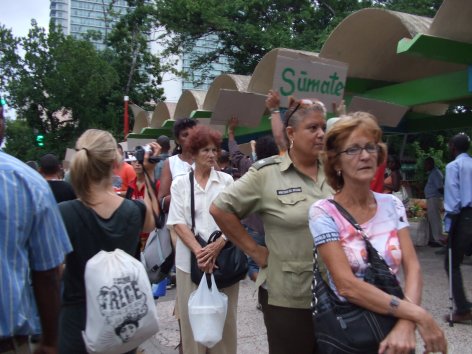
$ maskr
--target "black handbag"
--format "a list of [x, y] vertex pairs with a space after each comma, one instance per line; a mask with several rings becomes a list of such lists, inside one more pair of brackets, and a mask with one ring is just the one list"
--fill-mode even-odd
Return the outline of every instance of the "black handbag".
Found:
[[[230, 241], [227, 241], [225, 245], [217, 257], [216, 262], [217, 269], [216, 267], [213, 272], [218, 289], [227, 288], [245, 278], [248, 270], [248, 263], [246, 255]], [[213, 232], [207, 242], [199, 235], [195, 233], [195, 211], [194, 188], [194, 173], [192, 170], [189, 174], [191, 191], [191, 206], [192, 230], [198, 243], [203, 247], [212, 242], [215, 242], [222, 234], [222, 232], [218, 230]], [[197, 260], [195, 254], [191, 251], [191, 278], [192, 282], [198, 285], [202, 279], [203, 273], [198, 266]], [[209, 286], [211, 286], [210, 277], [207, 273], [207, 279]]]
[[[315, 335], [317, 342], [318, 352], [325, 354], [373, 354], [378, 352], [380, 342], [385, 338], [399, 320], [393, 316], [379, 314], [350, 303], [341, 301], [323, 279], [318, 265], [316, 248], [314, 254], [313, 302], [312, 306]], [[337, 207], [340, 212], [357, 230], [365, 242], [368, 260], [368, 266], [365, 272], [364, 280], [388, 293], [403, 299], [404, 295], [397, 278], [371, 243], [360, 226], [344, 208], [333, 200], [329, 200]]]

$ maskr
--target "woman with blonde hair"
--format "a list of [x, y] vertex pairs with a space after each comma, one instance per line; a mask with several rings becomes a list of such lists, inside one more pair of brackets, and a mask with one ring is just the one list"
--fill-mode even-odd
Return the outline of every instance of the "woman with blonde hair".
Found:
[[[309, 225], [313, 238], [317, 254], [327, 268], [329, 286], [341, 302], [348, 302], [357, 306], [382, 315], [390, 315], [398, 319], [390, 331], [372, 347], [366, 348], [361, 353], [409, 353], [416, 348], [415, 328], [417, 328], [425, 344], [425, 352], [447, 352], [447, 345], [443, 332], [430, 314], [421, 307], [422, 279], [419, 261], [410, 237], [405, 209], [401, 201], [393, 195], [376, 193], [370, 190], [370, 183], [375, 174], [378, 165], [386, 159], [386, 146], [381, 142], [382, 132], [372, 115], [362, 112], [357, 112], [338, 120], [325, 136], [323, 159], [327, 181], [336, 192], [333, 197], [317, 201], [311, 207], [309, 213]], [[363, 280], [367, 269], [371, 266], [368, 259], [369, 241], [395, 275], [403, 267], [404, 280], [403, 299], [390, 294]], [[314, 293], [317, 298], [315, 309], [315, 327], [320, 333], [323, 316], [327, 308], [321, 306], [321, 293]], [[346, 325], [338, 315], [337, 321], [341, 327]], [[340, 350], [336, 353], [352, 352]], [[360, 338], [352, 338], [355, 343]], [[340, 343], [347, 346], [351, 343]]]
[[[131, 255], [135, 255], [139, 246], [139, 236], [141, 231], [150, 232], [155, 226], [153, 213], [157, 212], [157, 199], [152, 193], [145, 196], [144, 202], [128, 200], [117, 195], [114, 191], [112, 183], [113, 168], [120, 162], [115, 140], [111, 134], [105, 131], [94, 129], [89, 129], [83, 133], [76, 143], [76, 153], [71, 165], [71, 181], [79, 199], [60, 203], [59, 207], [74, 250], [67, 255], [65, 265], [63, 298], [60, 319], [59, 354], [87, 354], [81, 332], [85, 330], [86, 312], [86, 300], [84, 276], [86, 262], [101, 250], [112, 251], [119, 248]], [[152, 176], [154, 165], [148, 162], [149, 154], [147, 152], [143, 163], [148, 175]], [[153, 157], [161, 152], [158, 143], [151, 143]], [[150, 186], [152, 182], [146, 177], [146, 185]]]

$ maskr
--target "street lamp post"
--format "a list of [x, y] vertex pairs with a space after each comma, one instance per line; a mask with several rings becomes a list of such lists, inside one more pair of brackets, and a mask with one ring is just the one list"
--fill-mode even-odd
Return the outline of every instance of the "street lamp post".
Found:
[[129, 129], [129, 123], [128, 108], [129, 96], [124, 96], [124, 139], [126, 142]]

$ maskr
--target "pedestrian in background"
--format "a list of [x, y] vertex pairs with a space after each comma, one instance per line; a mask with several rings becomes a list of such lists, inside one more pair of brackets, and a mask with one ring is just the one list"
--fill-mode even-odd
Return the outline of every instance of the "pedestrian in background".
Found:
[[61, 165], [56, 155], [52, 154], [45, 154], [40, 158], [39, 163], [39, 171], [47, 181], [56, 199], [57, 203], [64, 201], [76, 199], [76, 196], [71, 184], [65, 181], [61, 177]]
[[[452, 256], [449, 262], [449, 256], [446, 252], [445, 267], [449, 275], [449, 263], [453, 264], [451, 271], [452, 293], [456, 309], [452, 315], [452, 322], [472, 321], [472, 304], [467, 299], [465, 292], [460, 266], [466, 253], [472, 251], [472, 157], [467, 153], [470, 147], [470, 137], [463, 133], [460, 133], [451, 138], [449, 145], [450, 152], [454, 160], [446, 165], [445, 184], [445, 194], [444, 205], [446, 214], [445, 227], [448, 232], [448, 246], [451, 250]], [[449, 321], [451, 316], [446, 315], [444, 320]]]
[[165, 161], [171, 156], [169, 152], [170, 150], [170, 138], [165, 135], [161, 135], [156, 139], [157, 143], [161, 146], [161, 152], [158, 156], [159, 160], [155, 166], [154, 175], [155, 180], [160, 180], [161, 175], [164, 164]]
[[434, 159], [430, 156], [424, 159], [424, 168], [428, 176], [424, 189], [427, 207], [427, 217], [430, 233], [430, 237], [429, 246], [434, 247], [443, 247], [442, 241], [443, 229], [441, 211], [443, 208], [443, 202], [442, 198], [444, 191], [444, 181], [442, 172], [435, 166]]

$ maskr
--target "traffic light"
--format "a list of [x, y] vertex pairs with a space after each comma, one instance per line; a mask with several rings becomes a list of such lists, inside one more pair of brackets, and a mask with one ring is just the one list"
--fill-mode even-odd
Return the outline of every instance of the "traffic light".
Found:
[[39, 134], [37, 135], [36, 136], [36, 145], [39, 147], [44, 147], [44, 135], [40, 134]]
[[5, 106], [6, 105], [6, 101], [5, 98], [1, 97], [0, 98], [0, 104], [1, 106]]

